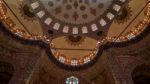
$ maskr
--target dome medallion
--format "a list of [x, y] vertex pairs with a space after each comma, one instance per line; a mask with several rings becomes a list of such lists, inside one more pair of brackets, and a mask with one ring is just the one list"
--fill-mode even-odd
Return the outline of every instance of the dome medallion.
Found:
[[[126, 1], [127, 0], [29, 0], [29, 3], [31, 7], [36, 14], [39, 19], [42, 26], [43, 26], [44, 34], [49, 37], [50, 37], [52, 33], [54, 37], [56, 37], [66, 35], [85, 35], [92, 38], [97, 39], [103, 38], [107, 33], [109, 27], [111, 23], [115, 17], [117, 13], [118, 13], [122, 6]], [[98, 33], [101, 32], [101, 34]]]

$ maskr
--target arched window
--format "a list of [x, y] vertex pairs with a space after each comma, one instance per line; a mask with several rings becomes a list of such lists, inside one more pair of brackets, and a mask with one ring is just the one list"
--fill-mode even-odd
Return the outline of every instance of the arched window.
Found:
[[78, 78], [77, 78], [73, 76], [70, 77], [66, 79], [66, 84], [79, 84], [79, 82]]

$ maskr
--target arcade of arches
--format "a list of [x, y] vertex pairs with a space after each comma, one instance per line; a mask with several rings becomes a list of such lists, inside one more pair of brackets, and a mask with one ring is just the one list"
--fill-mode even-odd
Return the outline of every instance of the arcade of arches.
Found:
[[150, 0], [0, 0], [0, 84], [150, 84]]

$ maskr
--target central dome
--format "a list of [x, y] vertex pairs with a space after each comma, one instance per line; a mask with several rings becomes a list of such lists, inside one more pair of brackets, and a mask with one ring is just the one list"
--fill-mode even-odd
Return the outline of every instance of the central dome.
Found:
[[101, 15], [106, 11], [113, 1], [114, 0], [39, 0], [43, 5], [44, 7], [48, 12], [50, 16], [54, 19], [56, 19], [62, 22], [67, 23], [76, 24], [80, 24], [89, 23], [96, 20], [96, 19], [100, 18]]
[[[56, 37], [66, 35], [75, 35], [80, 36], [84, 34], [85, 35], [93, 38], [94, 36], [94, 39], [100, 39], [107, 34], [107, 32], [113, 20], [127, 0], [28, 0], [29, 4], [33, 11], [39, 19], [39, 21], [43, 27], [44, 32], [46, 36], [50, 37], [50, 34], [47, 32], [49, 31], [53, 32], [54, 35], [52, 36]], [[102, 32], [101, 36], [100, 34], [99, 36], [99, 32]]]

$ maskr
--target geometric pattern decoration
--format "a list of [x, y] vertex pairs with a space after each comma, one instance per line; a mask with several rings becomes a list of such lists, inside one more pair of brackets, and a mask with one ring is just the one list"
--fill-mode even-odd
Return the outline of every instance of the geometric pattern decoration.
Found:
[[118, 14], [114, 21], [115, 22], [121, 24], [125, 23], [129, 20], [131, 19], [132, 13], [131, 7], [128, 6], [130, 5], [125, 5], [122, 9]]
[[67, 43], [73, 46], [78, 46], [82, 44], [85, 40], [86, 37], [82, 36], [67, 36], [63, 39], [65, 39]]
[[24, 0], [21, 5], [20, 3], [20, 7], [19, 10], [20, 8], [20, 13], [23, 18], [29, 21], [33, 21], [37, 19], [34, 13], [31, 9], [29, 5], [28, 6]]

